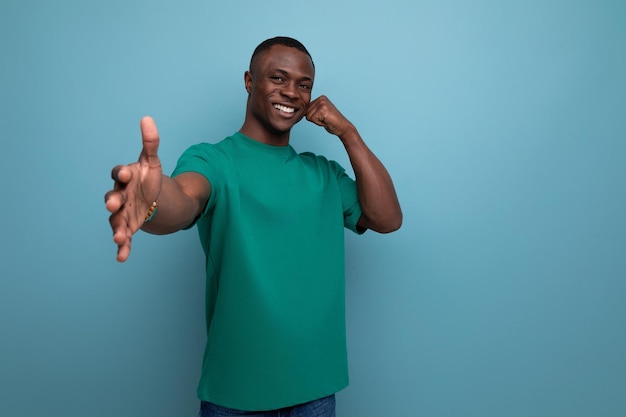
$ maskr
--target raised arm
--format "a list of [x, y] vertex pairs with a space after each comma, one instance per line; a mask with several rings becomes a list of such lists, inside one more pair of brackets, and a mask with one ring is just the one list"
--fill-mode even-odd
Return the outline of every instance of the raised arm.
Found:
[[[105, 206], [111, 214], [109, 220], [113, 233], [113, 240], [118, 245], [117, 260], [124, 263], [130, 253], [132, 237], [139, 229], [155, 234], [173, 233], [189, 225], [201, 212], [210, 194], [210, 184], [202, 175], [194, 173], [185, 173], [173, 178], [163, 175], [160, 160], [158, 156], [159, 137], [155, 122], [149, 117], [144, 117], [140, 123], [143, 147], [137, 163], [116, 166], [112, 172], [115, 187], [105, 194]], [[156, 212], [148, 223], [145, 218], [156, 200]]]
[[347, 152], [356, 177], [358, 194], [363, 213], [357, 225], [382, 233], [388, 233], [399, 229], [402, 223], [402, 213], [392, 180], [386, 168], [367, 146], [354, 125], [341, 114], [328, 98], [321, 96], [310, 103], [306, 117], [310, 121], [325, 128], [328, 132], [339, 137]]

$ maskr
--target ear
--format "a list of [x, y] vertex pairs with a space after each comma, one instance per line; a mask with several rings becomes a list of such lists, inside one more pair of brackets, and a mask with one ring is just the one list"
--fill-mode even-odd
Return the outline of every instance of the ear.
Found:
[[249, 70], [244, 73], [244, 80], [245, 88], [249, 95], [251, 93], [252, 83], [252, 75]]

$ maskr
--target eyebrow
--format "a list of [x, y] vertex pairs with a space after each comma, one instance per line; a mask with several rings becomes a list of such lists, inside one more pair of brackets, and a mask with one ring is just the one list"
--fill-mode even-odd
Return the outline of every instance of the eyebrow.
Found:
[[[288, 76], [291, 74], [287, 71], [282, 69], [275, 69], [276, 72], [278, 72], [283, 75]], [[307, 76], [299, 78], [299, 81], [309, 81], [313, 82], [313, 78], [308, 76]]]

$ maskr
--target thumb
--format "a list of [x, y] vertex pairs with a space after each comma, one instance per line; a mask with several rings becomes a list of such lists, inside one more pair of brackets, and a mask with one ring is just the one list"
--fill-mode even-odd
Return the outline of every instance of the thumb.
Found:
[[142, 137], [143, 149], [142, 154], [149, 158], [158, 156], [159, 138], [158, 130], [154, 121], [151, 116], [146, 116], [141, 119], [140, 126]]

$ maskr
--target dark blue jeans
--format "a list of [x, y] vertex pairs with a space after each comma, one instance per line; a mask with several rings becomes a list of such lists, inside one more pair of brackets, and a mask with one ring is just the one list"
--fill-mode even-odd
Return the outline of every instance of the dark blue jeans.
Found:
[[303, 404], [272, 411], [243, 411], [224, 407], [207, 402], [202, 401], [200, 411], [198, 417], [231, 417], [238, 416], [261, 417], [335, 417], [335, 396], [331, 395], [320, 399]]

